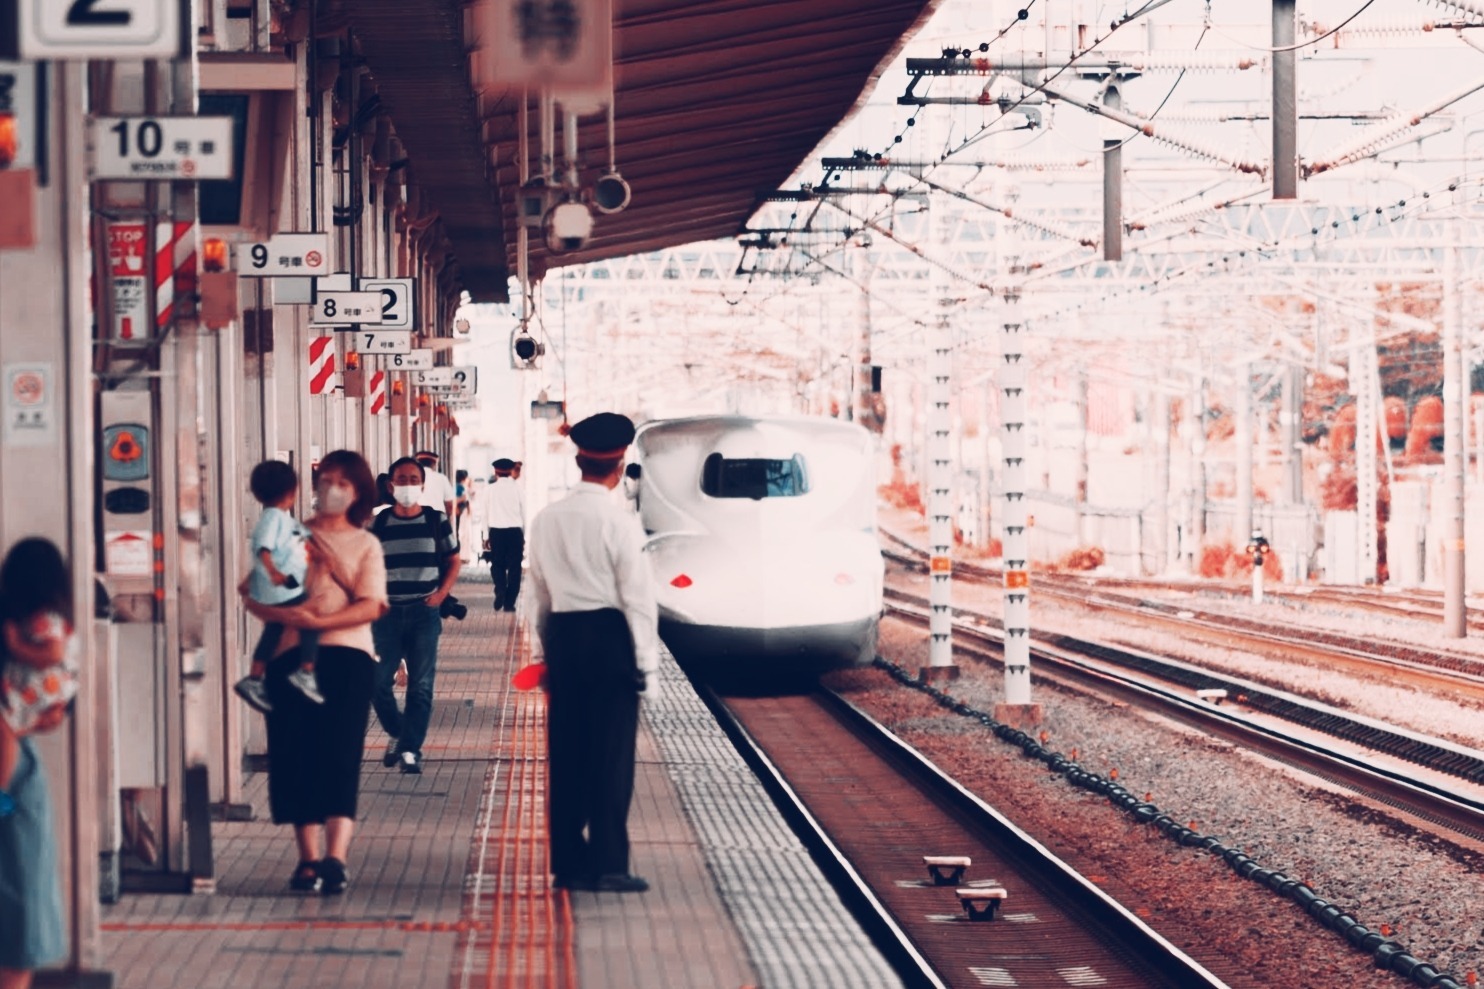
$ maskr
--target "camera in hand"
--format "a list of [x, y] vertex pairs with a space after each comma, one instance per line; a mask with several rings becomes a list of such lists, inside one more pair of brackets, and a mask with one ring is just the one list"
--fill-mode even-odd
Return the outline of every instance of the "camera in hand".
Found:
[[460, 602], [457, 598], [450, 595], [442, 603], [439, 608], [440, 617], [445, 618], [451, 617], [459, 621], [463, 621], [468, 613], [468, 607]]

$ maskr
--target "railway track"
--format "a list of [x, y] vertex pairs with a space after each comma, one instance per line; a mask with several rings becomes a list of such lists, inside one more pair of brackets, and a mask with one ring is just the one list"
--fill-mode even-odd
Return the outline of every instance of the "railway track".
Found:
[[[1475, 783], [1484, 783], [1484, 759], [1386, 726], [1362, 721], [1327, 708], [1159, 657], [1066, 636], [1048, 636], [1032, 640], [1035, 676], [1056, 678], [1159, 713], [1293, 766], [1475, 842], [1484, 842], [1484, 803], [1416, 778], [1416, 774], [1388, 769], [1316, 741], [1306, 733], [1287, 731], [1268, 722], [1275, 719]], [[994, 620], [979, 615], [973, 624], [956, 619], [954, 633], [977, 647], [958, 651], [998, 663], [1003, 639]], [[924, 627], [927, 622], [926, 600], [888, 591], [888, 612]], [[1196, 690], [1225, 689], [1238, 703], [1222, 708], [1196, 698]], [[1253, 720], [1247, 712], [1267, 715], [1269, 720]]]
[[[858, 913], [875, 918], [873, 934], [893, 957], [909, 985], [967, 987], [991, 985], [1086, 985], [1188, 989], [1226, 985], [871, 718], [829, 690], [779, 697], [721, 697], [703, 688], [703, 695], [739, 748], [829, 868]], [[932, 881], [924, 856], [967, 856], [972, 863], [961, 877], [945, 885]], [[959, 890], [994, 899], [993, 890], [1005, 891], [994, 920], [969, 920]]]

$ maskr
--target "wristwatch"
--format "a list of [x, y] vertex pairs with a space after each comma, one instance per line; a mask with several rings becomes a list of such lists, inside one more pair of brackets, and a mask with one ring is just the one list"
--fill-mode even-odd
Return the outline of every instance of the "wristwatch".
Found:
[[13, 797], [9, 793], [4, 790], [0, 790], [0, 818], [4, 818], [13, 814], [16, 809], [16, 803]]

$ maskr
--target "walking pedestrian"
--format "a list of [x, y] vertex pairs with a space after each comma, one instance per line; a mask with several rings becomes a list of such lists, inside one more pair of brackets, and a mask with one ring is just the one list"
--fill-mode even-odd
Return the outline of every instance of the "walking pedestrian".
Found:
[[31, 736], [57, 728], [66, 716], [66, 703], [77, 690], [76, 672], [68, 656], [73, 634], [71, 579], [58, 547], [43, 538], [28, 538], [16, 543], [0, 566], [0, 736], [0, 989], [28, 989], [37, 968], [58, 961], [65, 955], [65, 933], [55, 831], [45, 773]]
[[437, 453], [427, 450], [421, 450], [414, 454], [415, 461], [424, 469], [424, 481], [419, 498], [419, 504], [441, 511], [451, 520], [455, 518], [455, 507], [457, 500], [456, 488], [448, 476], [438, 470], [440, 459]]
[[[308, 602], [290, 607], [262, 605], [251, 597], [246, 579], [240, 587], [245, 609], [265, 622], [279, 622], [286, 626], [275, 656], [268, 663], [264, 682], [271, 709], [267, 714], [269, 802], [273, 823], [293, 825], [300, 860], [288, 883], [293, 890], [331, 895], [344, 892], [349, 882], [347, 864], [357, 811], [361, 764], [375, 678], [371, 624], [386, 611], [387, 582], [380, 544], [363, 527], [378, 499], [374, 477], [361, 454], [339, 449], [322, 458], [316, 482], [317, 512], [307, 523], [320, 565], [309, 570]], [[300, 667], [300, 630], [319, 631], [316, 677], [323, 704], [315, 704], [288, 683], [290, 675]]]
[[571, 427], [582, 480], [568, 496], [542, 510], [531, 526], [531, 580], [534, 622], [547, 666], [548, 702], [549, 832], [555, 887], [637, 893], [648, 889], [648, 881], [631, 873], [627, 816], [632, 797], [639, 697], [654, 698], [659, 692], [657, 612], [652, 569], [644, 553], [645, 536], [636, 516], [611, 494], [621, 479], [626, 449], [636, 432], [626, 416], [602, 412]]
[[481, 496], [485, 548], [489, 554], [494, 590], [494, 608], [514, 613], [521, 585], [524, 550], [524, 500], [522, 490], [513, 476], [514, 462], [506, 457], [491, 462], [496, 474]]
[[[422, 770], [422, 747], [430, 721], [436, 673], [436, 654], [442, 626], [440, 611], [458, 576], [461, 561], [448, 515], [420, 503], [424, 488], [424, 469], [417, 459], [403, 457], [391, 465], [390, 472], [395, 505], [375, 517], [369, 531], [382, 544], [385, 560], [389, 609], [372, 627], [379, 662], [373, 704], [378, 718], [389, 739], [382, 763], [388, 768], [398, 765], [402, 773], [419, 774]], [[398, 668], [405, 660], [407, 671], [405, 711], [398, 708], [393, 689]]]

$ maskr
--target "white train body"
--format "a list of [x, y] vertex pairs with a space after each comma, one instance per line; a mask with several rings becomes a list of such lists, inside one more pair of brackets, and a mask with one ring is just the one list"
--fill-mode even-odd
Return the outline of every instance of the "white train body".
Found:
[[716, 416], [649, 422], [639, 430], [634, 451], [643, 473], [635, 488], [656, 576], [662, 639], [681, 660], [751, 662], [785, 660], [792, 669], [809, 670], [868, 663], [874, 658], [885, 568], [876, 535], [876, 477], [871, 436], [860, 426], [832, 419]]

